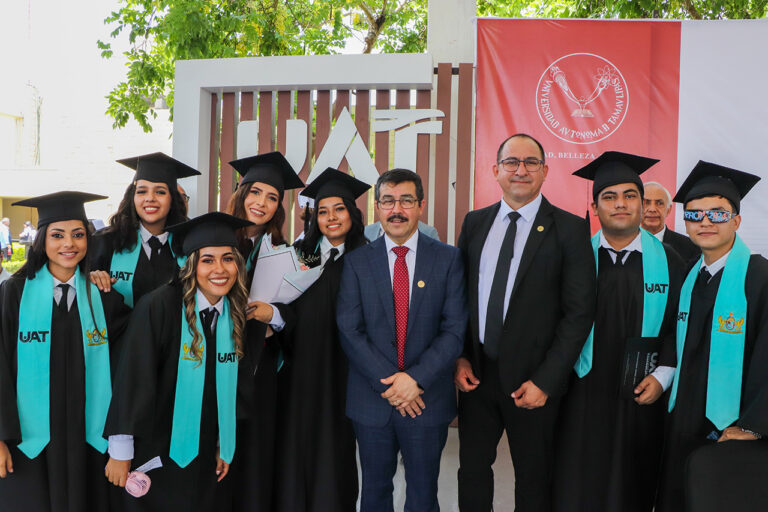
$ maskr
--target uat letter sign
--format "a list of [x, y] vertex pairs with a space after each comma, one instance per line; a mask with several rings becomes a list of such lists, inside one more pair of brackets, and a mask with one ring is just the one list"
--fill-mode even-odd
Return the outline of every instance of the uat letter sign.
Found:
[[681, 26], [678, 22], [572, 20], [479, 19], [477, 27], [477, 77], [475, 209], [499, 201], [500, 191], [491, 173], [498, 146], [510, 134], [521, 132], [530, 134], [543, 144], [549, 169], [543, 192], [552, 203], [583, 217], [591, 199], [591, 182], [571, 176], [572, 172], [608, 150], [629, 152], [660, 159], [660, 163], [643, 175], [644, 181], [659, 181], [672, 191], [676, 188], [678, 136], [678, 112]]

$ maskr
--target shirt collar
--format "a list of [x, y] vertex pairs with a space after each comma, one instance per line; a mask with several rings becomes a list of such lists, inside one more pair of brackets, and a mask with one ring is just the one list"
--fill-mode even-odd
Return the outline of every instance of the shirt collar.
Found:
[[502, 197], [500, 202], [501, 204], [497, 217], [507, 217], [510, 212], [517, 211], [525, 222], [531, 222], [535, 217], [540, 207], [542, 200], [542, 195], [539, 193], [533, 200], [515, 211]]
[[331, 250], [335, 248], [338, 250], [338, 254], [337, 258], [344, 253], [345, 244], [343, 243], [337, 246], [333, 246], [327, 238], [323, 236], [320, 243], [320, 253], [324, 256], [329, 254]]
[[198, 309], [201, 312], [212, 307], [216, 309], [219, 315], [222, 315], [223, 311], [223, 306], [224, 302], [221, 298], [215, 305], [211, 305], [205, 296], [202, 292], [198, 287], [196, 294], [196, 298]]
[[662, 230], [655, 234], [654, 235], [658, 240], [663, 242], [663, 238], [667, 229], [668, 228], [664, 225], [662, 228]]
[[[419, 230], [417, 229], [413, 234], [402, 246], [406, 247], [415, 254], [417, 250], [417, 246]], [[399, 246], [393, 242], [386, 233], [384, 235], [387, 252], [388, 254], [395, 247]]]
[[164, 232], [159, 235], [154, 235], [147, 230], [143, 225], [144, 224], [139, 223], [140, 225], [140, 234], [142, 243], [147, 244], [149, 240], [152, 236], [156, 236], [157, 239], [163, 244], [165, 244], [168, 238], [168, 232]]
[[75, 276], [73, 273], [73, 275], [68, 281], [64, 282], [63, 282], [59, 280], [55, 277], [53, 275], [54, 288], [61, 284], [66, 284], [70, 286], [73, 290], [75, 287]]
[[[622, 249], [629, 252], [636, 251], [642, 253], [641, 232], [639, 232], [633, 241]], [[600, 233], [600, 246], [607, 249], [611, 249], [618, 252], [606, 239], [602, 231]]]
[[700, 268], [706, 268], [710, 275], [713, 276], [717, 274], [725, 265], [728, 257], [732, 250], [730, 250], [724, 255], [713, 263], [709, 265], [706, 264], [704, 259], [702, 257]]

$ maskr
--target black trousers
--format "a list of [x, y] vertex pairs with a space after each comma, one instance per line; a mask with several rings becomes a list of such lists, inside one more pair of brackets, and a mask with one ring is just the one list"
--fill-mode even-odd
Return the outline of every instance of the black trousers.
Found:
[[560, 398], [549, 398], [543, 407], [531, 410], [516, 407], [512, 397], [505, 394], [501, 389], [498, 364], [485, 357], [481, 383], [475, 390], [467, 393], [459, 392], [459, 418], [460, 466], [458, 474], [459, 507], [462, 512], [488, 512], [492, 510], [494, 483], [492, 465], [496, 458], [498, 444], [502, 434], [506, 431], [515, 472], [515, 512], [549, 512], [551, 508], [551, 491], [554, 457], [554, 431]]

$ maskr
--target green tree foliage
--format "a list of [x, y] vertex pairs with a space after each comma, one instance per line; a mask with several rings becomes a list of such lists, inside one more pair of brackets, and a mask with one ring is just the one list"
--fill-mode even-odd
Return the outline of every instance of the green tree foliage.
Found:
[[[364, 43], [363, 52], [419, 52], [425, 49], [427, 0], [122, 0], [120, 9], [110, 14], [104, 22], [115, 27], [111, 34], [112, 39], [127, 35], [130, 46], [123, 54], [127, 59], [126, 78], [109, 93], [107, 113], [114, 119], [113, 127], [124, 127], [132, 117], [147, 131], [152, 131], [151, 123], [158, 115], [156, 105], [165, 103], [171, 108], [173, 104], [174, 64], [176, 60], [191, 59], [336, 53], [353, 37]], [[103, 58], [113, 58], [112, 41], [97, 41]]]
[[478, 0], [478, 16], [534, 17], [601, 18], [621, 18], [625, 19], [642, 18], [693, 19], [739, 19], [762, 18], [766, 16], [768, 0], [664, 0], [660, 1], [646, 0], [535, 0], [531, 1], [511, 0]]

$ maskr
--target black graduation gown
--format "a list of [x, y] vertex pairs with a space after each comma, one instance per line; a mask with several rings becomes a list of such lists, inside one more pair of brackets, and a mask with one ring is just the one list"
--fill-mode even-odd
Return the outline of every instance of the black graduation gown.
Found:
[[[718, 429], [706, 418], [706, 396], [713, 310], [722, 274], [722, 269], [706, 284], [698, 280], [693, 289], [682, 367], [677, 369], [679, 381], [675, 407], [670, 416], [663, 460], [662, 477], [656, 511], [661, 512], [677, 512], [685, 509], [684, 478], [687, 460], [698, 449], [716, 443], [706, 437]], [[747, 300], [747, 320], [741, 398], [740, 418], [734, 424], [764, 434], [768, 434], [768, 260], [758, 255], [752, 255], [747, 270], [745, 289]], [[749, 491], [742, 495], [744, 508], [740, 508], [737, 502], [728, 508], [735, 511], [752, 510]], [[767, 443], [767, 440], [755, 441], [730, 441], [727, 443]], [[763, 463], [768, 469], [768, 458]]]
[[[614, 265], [607, 250], [601, 248], [598, 253], [599, 275], [593, 350], [593, 367], [582, 380], [573, 375], [569, 391], [563, 400], [560, 418], [554, 486], [554, 510], [561, 512], [651, 512], [657, 484], [659, 462], [663, 443], [663, 426], [666, 401], [662, 398], [652, 405], [639, 405], [631, 399], [620, 397], [619, 390], [625, 353], [625, 339], [641, 336], [643, 303], [642, 253], [632, 252], [623, 265]], [[659, 365], [673, 365], [674, 327], [683, 264], [671, 248], [665, 246], [669, 267], [670, 291], [660, 333], [663, 345]]]
[[198, 512], [217, 512], [221, 509], [217, 501], [220, 490], [216, 473], [216, 454], [218, 439], [218, 417], [216, 397], [216, 341], [205, 337], [206, 362], [198, 455], [185, 468], [180, 468], [169, 456], [181, 337], [182, 291], [180, 284], [174, 283], [163, 286], [146, 295], [136, 306], [124, 337], [124, 349], [117, 372], [117, 378], [104, 435], [128, 434], [134, 436], [134, 458], [131, 464], [131, 471], [159, 455], [164, 466], [147, 473], [152, 482], [149, 492], [141, 498], [135, 498], [124, 492], [123, 502], [126, 511], [159, 512], [173, 511]]
[[[16, 385], [17, 371], [17, 337], [20, 301], [26, 280], [20, 276], [12, 278], [2, 286], [2, 322], [0, 326], [0, 439], [8, 443], [15, 471], [0, 481], [0, 508], [5, 512], [57, 512], [88, 511], [99, 512], [116, 509], [123, 491], [111, 485], [104, 476], [104, 469], [109, 455], [100, 453], [85, 441], [85, 370], [82, 335], [77, 304], [85, 299], [78, 296], [68, 313], [62, 313], [54, 303], [51, 326], [50, 344], [50, 442], [36, 458], [30, 459], [17, 448], [21, 435], [17, 405]], [[116, 369], [121, 337], [130, 313], [117, 292], [100, 293], [109, 337], [111, 370]], [[115, 371], [111, 381], [115, 384]]]
[[[267, 324], [250, 319], [246, 324], [245, 342], [243, 348], [244, 355], [240, 362], [238, 371], [237, 430], [237, 447], [229, 474], [223, 482], [232, 490], [224, 493], [221, 500], [230, 498], [232, 502], [231, 509], [236, 512], [263, 511], [270, 510], [272, 499], [275, 447], [275, 419], [277, 408], [277, 371], [280, 348], [275, 336], [266, 337]], [[247, 286], [252, 282], [255, 263], [247, 277]], [[258, 246], [252, 260], [258, 257]], [[223, 504], [221, 510], [229, 510]]]
[[281, 512], [355, 512], [358, 492], [355, 439], [351, 421], [345, 415], [347, 370], [348, 362], [338, 340], [338, 330], [336, 324], [336, 302], [343, 265], [343, 256], [326, 266], [320, 277], [304, 294], [289, 305], [277, 304], [286, 326], [279, 334], [286, 356], [286, 364], [278, 377], [278, 395], [281, 406], [277, 412], [277, 446], [274, 511]]
[[[179, 269], [178, 265], [170, 249], [170, 243], [165, 243], [159, 254], [154, 256], [150, 261], [143, 249], [139, 251], [139, 256], [133, 278], [132, 286], [133, 292], [133, 304], [137, 304], [140, 298], [156, 288], [171, 281], [177, 276]], [[89, 250], [90, 265], [93, 270], [103, 270], [109, 272], [115, 247], [115, 240], [116, 234], [102, 230], [95, 234], [92, 240], [92, 246]], [[141, 243], [140, 236], [137, 243]]]

